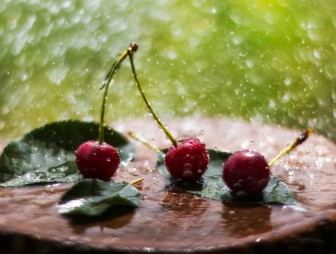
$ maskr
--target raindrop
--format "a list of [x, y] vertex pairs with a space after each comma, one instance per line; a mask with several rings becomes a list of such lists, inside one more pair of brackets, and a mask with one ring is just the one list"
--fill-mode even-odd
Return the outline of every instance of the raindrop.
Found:
[[128, 170], [129, 173], [136, 173], [137, 169], [134, 167], [130, 168]]
[[69, 70], [69, 67], [65, 66], [57, 68], [52, 68], [49, 74], [49, 79], [57, 85], [60, 85], [61, 83], [65, 78]]
[[183, 176], [186, 178], [192, 177], [193, 175], [193, 174], [191, 170], [186, 170], [183, 172]]
[[292, 83], [292, 79], [288, 77], [284, 80], [284, 83], [286, 86], [290, 86]]
[[320, 59], [321, 58], [320, 53], [318, 50], [314, 50], [313, 53], [313, 54], [316, 59]]
[[217, 12], [217, 8], [216, 7], [212, 7], [211, 9], [211, 13], [214, 14], [218, 13]]

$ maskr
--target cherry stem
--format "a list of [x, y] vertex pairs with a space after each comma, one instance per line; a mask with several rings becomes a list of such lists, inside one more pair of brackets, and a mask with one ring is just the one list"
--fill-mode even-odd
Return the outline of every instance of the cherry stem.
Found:
[[141, 143], [150, 149], [156, 152], [161, 152], [161, 150], [157, 147], [151, 144], [145, 139], [141, 137], [140, 137], [132, 131], [129, 131], [128, 134], [130, 136], [137, 141]]
[[144, 178], [138, 178], [140, 179], [133, 180], [133, 181], [129, 183], [129, 185], [133, 185], [144, 180]]
[[104, 134], [105, 120], [104, 120], [106, 104], [107, 96], [109, 87], [114, 75], [119, 68], [120, 68], [121, 64], [127, 57], [130, 53], [128, 52], [132, 52], [132, 54], [136, 51], [138, 47], [136, 43], [131, 43], [127, 50], [123, 52], [120, 56], [118, 60], [114, 61], [111, 68], [105, 77], [105, 78], [102, 83], [100, 89], [106, 88], [105, 89], [103, 95], [100, 118], [99, 132], [98, 141], [101, 145], [104, 141]]
[[155, 152], [157, 152], [158, 158], [160, 160], [161, 160], [165, 157], [165, 153], [162, 151], [157, 147], [151, 144], [145, 139], [136, 135], [133, 131], [129, 131], [128, 134], [130, 136], [137, 141], [141, 143], [150, 149]]
[[270, 167], [274, 165], [280, 158], [287, 154], [294, 149], [299, 145], [303, 143], [309, 136], [309, 134], [313, 131], [309, 128], [307, 128], [305, 132], [304, 132], [292, 143], [286, 147], [275, 157], [271, 160], [268, 164]]
[[130, 51], [127, 53], [129, 54], [129, 58], [133, 74], [135, 81], [143, 99], [148, 109], [152, 115], [154, 119], [155, 119], [159, 126], [164, 132], [166, 136], [172, 143], [174, 147], [177, 147], [178, 144], [176, 140], [171, 134], [161, 121], [160, 119], [154, 111], [146, 97], [141, 85], [138, 79], [135, 68], [134, 63], [133, 57], [133, 53], [134, 52]]

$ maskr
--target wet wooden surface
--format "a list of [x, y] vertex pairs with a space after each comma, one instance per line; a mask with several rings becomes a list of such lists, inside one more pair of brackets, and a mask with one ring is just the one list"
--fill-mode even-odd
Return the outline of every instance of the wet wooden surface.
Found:
[[[101, 221], [74, 223], [58, 214], [58, 201], [63, 192], [69, 188], [70, 184], [53, 184], [45, 186], [0, 189], [0, 229], [1, 233], [32, 235], [40, 239], [47, 239], [63, 244], [81, 244], [95, 248], [124, 251], [131, 250], [139, 252], [158, 251], [167, 251], [220, 250], [224, 253], [234, 247], [248, 248], [256, 243], [280, 241], [296, 234], [313, 230], [325, 219], [333, 221], [336, 216], [336, 145], [322, 136], [313, 134], [306, 142], [281, 160], [272, 169], [273, 175], [281, 178], [296, 195], [297, 206], [268, 205], [262, 206], [229, 205], [216, 201], [208, 200], [186, 194], [169, 192], [165, 189], [167, 182], [155, 169], [156, 154], [141, 144], [137, 146], [137, 159], [126, 166], [118, 170], [115, 180], [128, 182], [143, 176], [144, 181], [136, 185], [144, 196], [141, 207], [125, 215], [108, 218]], [[260, 152], [269, 160], [300, 134], [302, 130], [290, 130], [274, 126], [258, 126], [241, 121], [194, 118], [170, 121], [168, 127], [177, 138], [197, 137], [209, 147], [233, 151], [248, 148]], [[151, 121], [134, 120], [116, 123], [113, 127], [125, 133], [131, 130], [161, 148], [169, 146], [169, 142], [165, 139], [163, 132]]]

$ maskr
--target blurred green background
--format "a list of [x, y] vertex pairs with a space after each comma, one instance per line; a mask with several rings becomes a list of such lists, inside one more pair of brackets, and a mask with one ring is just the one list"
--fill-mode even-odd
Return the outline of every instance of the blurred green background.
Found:
[[[163, 119], [194, 115], [241, 118], [260, 123], [271, 123], [296, 128], [312, 127], [318, 132], [336, 141], [336, 105], [336, 0], [227, 0], [223, 1], [211, 0], [161, 0], [155, 1], [107, 0], [83, 1], [23, 0], [19, 1], [1, 0], [0, 8], [0, 139], [12, 139], [48, 122], [72, 118], [98, 121], [102, 94], [99, 87], [113, 60], [134, 40], [140, 45], [135, 57], [135, 63], [140, 80], [153, 107]], [[133, 81], [128, 60], [117, 74], [109, 93], [106, 121], [110, 122], [124, 118], [149, 117]]]

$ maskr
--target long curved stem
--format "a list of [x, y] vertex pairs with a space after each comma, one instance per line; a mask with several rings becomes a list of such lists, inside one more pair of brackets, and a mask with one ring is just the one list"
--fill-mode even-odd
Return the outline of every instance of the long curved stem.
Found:
[[164, 132], [167, 138], [172, 142], [173, 146], [177, 147], [177, 142], [176, 140], [171, 134], [161, 121], [157, 115], [154, 111], [147, 99], [140, 83], [137, 76], [134, 64], [133, 56], [133, 52], [129, 51], [128, 54], [132, 70], [133, 74], [135, 80], [139, 91], [148, 109], [158, 124], [159, 126]]
[[101, 144], [104, 142], [104, 134], [105, 120], [104, 120], [106, 104], [107, 96], [109, 87], [114, 75], [116, 72], [120, 67], [122, 62], [126, 59], [129, 54], [128, 52], [136, 52], [138, 46], [134, 43], [132, 43], [126, 51], [121, 54], [118, 60], [114, 61], [111, 68], [103, 81], [101, 86], [100, 89], [101, 89], [105, 88], [102, 101], [100, 119], [98, 142]]

